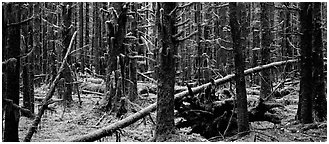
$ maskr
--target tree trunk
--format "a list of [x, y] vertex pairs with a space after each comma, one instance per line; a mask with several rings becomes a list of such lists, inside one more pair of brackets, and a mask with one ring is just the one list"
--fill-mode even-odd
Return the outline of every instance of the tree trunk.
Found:
[[[230, 18], [230, 23], [232, 36], [234, 53], [235, 57], [234, 59], [235, 65], [235, 71], [236, 75], [235, 77], [236, 85], [237, 111], [238, 131], [240, 133], [245, 132], [249, 130], [249, 124], [247, 106], [247, 102], [246, 91], [244, 73], [244, 66], [245, 68], [243, 52], [244, 51], [243, 46], [241, 42], [241, 32], [240, 27], [238, 23], [239, 18], [238, 16], [239, 10], [237, 7], [237, 3], [231, 3], [229, 4], [230, 10], [229, 14]], [[243, 5], [241, 2], [239, 5]]]
[[[129, 68], [129, 77], [131, 81], [131, 82], [129, 85], [129, 99], [130, 101], [134, 101], [137, 97], [138, 96], [137, 91], [137, 60], [135, 59], [130, 59]], [[138, 40], [139, 36], [137, 27], [138, 23], [138, 14], [137, 10], [138, 8], [138, 4], [136, 3], [134, 3], [132, 10], [133, 11], [135, 12], [134, 20], [133, 21], [131, 25], [132, 25], [132, 30], [133, 34], [137, 39], [133, 44], [133, 45], [131, 48], [132, 52], [131, 56], [135, 56], [137, 54], [136, 49], [137, 44], [138, 46]]]
[[[33, 87], [33, 81], [31, 78], [31, 74], [32, 70], [31, 67], [32, 65], [31, 60], [32, 54], [29, 54], [29, 55], [21, 60], [23, 61], [22, 64], [23, 64], [22, 69], [23, 89], [23, 107], [33, 112], [34, 105], [31, 104], [33, 104], [31, 100], [34, 99], [33, 95], [34, 94], [30, 92], [34, 92]], [[22, 35], [24, 35], [23, 42], [22, 42], [24, 46], [22, 46], [23, 48], [22, 50], [24, 54], [28, 54], [32, 49], [33, 45], [33, 33], [32, 35], [33, 24], [28, 24], [30, 25], [23, 25], [21, 29], [22, 29]], [[21, 20], [22, 21], [28, 18], [28, 16], [33, 14], [33, 3], [31, 3], [28, 9], [23, 10]]]
[[[12, 100], [14, 104], [19, 105], [19, 78], [20, 58], [18, 57], [20, 54], [20, 36], [21, 38], [20, 29], [20, 25], [18, 26], [13, 26], [7, 27], [8, 37], [8, 42], [6, 46], [8, 58], [16, 58], [16, 63], [14, 66], [7, 68], [7, 78], [5, 81], [7, 82], [6, 89], [7, 92], [5, 98]], [[5, 120], [3, 136], [3, 141], [8, 142], [19, 142], [18, 132], [19, 116], [19, 111], [9, 107], [7, 107], [5, 113]], [[3, 5], [3, 11], [6, 15], [7, 18], [5, 23], [10, 24], [19, 22], [21, 14], [20, 8], [21, 4], [19, 3], [10, 3]]]
[[322, 30], [321, 28], [322, 24], [321, 15], [321, 3], [319, 2], [314, 2], [313, 5], [313, 27], [313, 53], [312, 58], [314, 70], [313, 71], [313, 106], [314, 118], [319, 121], [323, 121], [326, 120], [327, 109], [326, 93], [325, 84], [325, 80], [323, 54]]
[[[63, 25], [63, 31], [62, 36], [64, 49], [63, 50], [62, 54], [64, 57], [70, 44], [70, 41], [72, 37], [71, 31], [70, 33], [72, 27], [70, 27], [71, 25], [72, 17], [71, 19], [72, 13], [71, 3], [64, 3], [64, 6], [62, 7]], [[68, 56], [67, 61], [66, 65], [65, 63], [65, 68], [63, 74], [64, 79], [65, 77], [65, 82], [66, 88], [65, 93], [63, 97], [64, 101], [70, 102], [73, 101], [72, 96], [72, 83], [73, 79], [72, 78], [72, 74], [70, 69], [69, 66], [71, 62], [71, 60], [70, 56]]]
[[[113, 85], [112, 72], [117, 73], [118, 71], [119, 66], [123, 67], [125, 65], [119, 65], [123, 57], [121, 57], [120, 54], [124, 54], [125, 49], [123, 45], [124, 38], [126, 34], [127, 13], [128, 9], [127, 7], [128, 6], [123, 3], [113, 3], [114, 7], [118, 14], [118, 18], [113, 18], [117, 20], [109, 22], [106, 22], [107, 27], [107, 31], [108, 41], [109, 48], [107, 52], [108, 56], [106, 56], [107, 65], [106, 86], [106, 95], [103, 99], [101, 103], [100, 108], [102, 110], [107, 110], [110, 108], [112, 112], [116, 112], [119, 108], [119, 101], [121, 97], [122, 92], [121, 92], [123, 87], [118, 87], [119, 75], [115, 74], [117, 77], [114, 78], [116, 87], [114, 89]], [[121, 80], [120, 85], [122, 85], [122, 73], [121, 74]], [[122, 68], [121, 72], [124, 72]], [[118, 26], [116, 29], [116, 25]], [[120, 57], [118, 60], [119, 55]]]
[[[262, 43], [261, 52], [261, 64], [264, 65], [269, 64], [270, 62], [270, 52], [272, 40], [271, 27], [270, 19], [272, 18], [270, 16], [271, 12], [272, 12], [270, 7], [274, 6], [274, 3], [270, 3], [266, 2], [267, 3], [260, 3], [261, 7], [261, 23], [262, 27], [261, 28], [262, 36], [262, 40], [261, 45]], [[271, 86], [272, 84], [270, 76], [270, 71], [269, 69], [261, 72], [261, 77], [262, 75], [261, 81], [260, 99], [265, 99], [271, 92]]]
[[[84, 16], [85, 16], [83, 12], [84, 10], [83, 6], [83, 2], [80, 2], [79, 5], [79, 16], [78, 31], [78, 35], [79, 35], [78, 39], [79, 39], [78, 43], [78, 47], [81, 48], [84, 46], [84, 36], [83, 38], [84, 34], [83, 36], [84, 30], [84, 25], [83, 20], [84, 22]], [[80, 62], [82, 62], [84, 61], [84, 55], [85, 49], [82, 49], [80, 53], [79, 60], [80, 58]], [[82, 66], [80, 65], [79, 69], [80, 68], [81, 71]], [[82, 64], [84, 63], [80, 63]]]
[[312, 10], [311, 3], [306, 3], [302, 2], [301, 5], [300, 17], [301, 25], [301, 34], [302, 32], [301, 39], [301, 59], [300, 64], [301, 68], [300, 75], [301, 73], [300, 88], [299, 101], [297, 115], [297, 119], [301, 121], [303, 123], [311, 123], [313, 122], [312, 111], [312, 87], [314, 86], [312, 80], [312, 57], [311, 59], [312, 53]]
[[196, 25], [197, 23], [197, 30], [198, 32], [196, 36], [196, 41], [197, 47], [196, 45], [197, 53], [196, 60], [197, 74], [196, 72], [197, 79], [198, 84], [203, 84], [203, 80], [201, 68], [202, 66], [202, 57], [201, 59], [202, 54], [201, 39], [202, 30], [201, 23], [202, 23], [201, 18], [201, 6], [202, 6], [201, 2], [197, 2], [199, 3], [196, 3], [195, 20]]
[[160, 51], [160, 62], [158, 76], [158, 89], [157, 96], [158, 94], [157, 103], [157, 115], [156, 120], [157, 122], [155, 132], [154, 141], [166, 141], [174, 131], [174, 95], [175, 73], [175, 63], [176, 61], [174, 57], [177, 53], [177, 44], [172, 37], [178, 30], [174, 27], [176, 15], [174, 11], [170, 16], [169, 13], [176, 7], [176, 3], [165, 3], [161, 3], [160, 16], [160, 23], [156, 24], [158, 25], [159, 38], [161, 50]]

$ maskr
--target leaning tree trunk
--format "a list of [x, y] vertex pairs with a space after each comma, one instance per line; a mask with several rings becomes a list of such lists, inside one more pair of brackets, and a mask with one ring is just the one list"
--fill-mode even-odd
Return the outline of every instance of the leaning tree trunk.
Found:
[[160, 45], [162, 49], [160, 52], [160, 59], [158, 75], [158, 89], [157, 96], [158, 94], [157, 103], [157, 115], [156, 120], [157, 122], [155, 132], [154, 141], [166, 141], [174, 130], [174, 95], [175, 73], [175, 63], [176, 61], [174, 57], [177, 53], [177, 43], [173, 40], [172, 36], [177, 32], [176, 28], [174, 27], [175, 21], [175, 12], [171, 13], [174, 9], [176, 7], [176, 3], [161, 3], [160, 5], [164, 12], [160, 16], [160, 23], [158, 23], [159, 41], [161, 41]]
[[237, 7], [237, 3], [231, 3], [229, 4], [230, 10], [230, 14], [229, 12], [230, 19], [230, 23], [232, 36], [234, 53], [235, 57], [234, 59], [235, 65], [235, 71], [236, 75], [235, 77], [236, 85], [237, 111], [238, 131], [241, 132], [245, 132], [249, 130], [249, 124], [247, 106], [247, 100], [245, 83], [244, 70], [245, 66], [244, 61], [243, 51], [244, 51], [241, 41], [241, 34], [240, 27], [238, 24], [238, 20], [239, 18], [238, 13], [240, 13], [238, 8]]
[[[8, 40], [7, 44], [4, 48], [8, 50], [7, 52], [8, 58], [15, 58], [17, 63], [11, 66], [13, 67], [8, 67], [6, 72], [7, 78], [5, 81], [7, 82], [6, 86], [6, 94], [8, 95], [2, 97], [13, 101], [14, 104], [19, 105], [19, 79], [20, 57], [19, 59], [20, 51], [20, 24], [16, 25], [13, 23], [19, 23], [21, 14], [20, 8], [21, 4], [17, 3], [9, 3], [3, 5], [3, 11], [5, 14], [4, 16], [7, 18], [5, 23], [9, 25], [7, 30], [8, 34]], [[3, 141], [8, 142], [19, 142], [18, 132], [19, 116], [19, 111], [14, 109], [13, 107], [7, 106], [5, 113], [5, 120], [3, 136]]]

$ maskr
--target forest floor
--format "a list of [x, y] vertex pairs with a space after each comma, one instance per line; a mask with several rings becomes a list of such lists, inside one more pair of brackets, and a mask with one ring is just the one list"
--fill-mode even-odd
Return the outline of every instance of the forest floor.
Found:
[[[198, 134], [188, 134], [189, 129], [183, 129], [177, 130], [176, 134], [169, 141], [182, 142], [194, 142], [217, 141], [265, 141], [269, 142], [273, 141], [288, 142], [292, 141], [299, 142], [327, 141], [327, 126], [326, 122], [303, 125], [294, 120], [297, 110], [299, 85], [296, 84], [290, 87], [291, 93], [288, 95], [276, 100], [276, 101], [285, 106], [284, 108], [277, 108], [276, 113], [282, 117], [281, 124], [275, 124], [268, 122], [253, 122], [250, 124], [251, 130], [249, 134], [241, 138], [237, 138], [236, 136], [224, 138], [220, 137], [211, 138], [207, 140]], [[106, 114], [95, 109], [100, 101], [100, 97], [92, 94], [81, 94], [82, 105], [78, 105], [78, 97], [74, 93], [73, 98], [74, 102], [63, 112], [64, 108], [62, 104], [55, 104], [56, 112], [47, 111], [44, 115], [36, 133], [32, 136], [32, 141], [37, 142], [60, 142], [67, 141], [81, 135], [87, 134], [115, 122], [121, 120], [110, 114]], [[155, 119], [155, 112], [152, 112], [151, 117], [146, 117], [120, 130], [120, 132], [104, 138], [98, 141], [105, 141], [140, 142], [150, 141], [153, 136], [154, 123]], [[22, 116], [19, 123], [19, 134], [20, 140], [22, 142], [33, 120]], [[156, 96], [150, 96], [148, 97], [139, 97], [135, 103], [139, 104], [141, 107], [145, 107], [152, 103], [156, 102]], [[44, 95], [47, 91], [46, 86], [42, 86], [36, 89], [36, 95]], [[130, 111], [123, 116], [126, 117], [133, 113]], [[100, 120], [104, 115], [104, 119]]]

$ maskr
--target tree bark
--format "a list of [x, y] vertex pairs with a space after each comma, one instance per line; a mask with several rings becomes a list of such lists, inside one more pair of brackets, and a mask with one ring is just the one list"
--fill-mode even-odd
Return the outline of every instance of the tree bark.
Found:
[[312, 111], [312, 90], [313, 85], [312, 78], [312, 45], [312, 10], [311, 3], [306, 3], [302, 2], [301, 5], [300, 17], [301, 23], [301, 59], [300, 64], [301, 68], [300, 75], [301, 73], [300, 88], [299, 101], [297, 115], [297, 119], [301, 121], [303, 123], [309, 123], [313, 122]]
[[[23, 107], [31, 111], [32, 112], [34, 112], [34, 96], [33, 77], [33, 71], [32, 67], [33, 63], [32, 64], [33, 57], [33, 34], [32, 30], [33, 28], [33, 24], [29, 24], [28, 26], [24, 25], [23, 29], [22, 27], [22, 32], [24, 36], [24, 40], [23, 44], [25, 44], [24, 48], [22, 51], [28, 56], [21, 59], [25, 62], [23, 62], [24, 65], [22, 66], [23, 70], [22, 79], [23, 77]], [[25, 12], [26, 13], [23, 17], [22, 15], [22, 21], [28, 18], [28, 15], [33, 15], [33, 9], [34, 5], [32, 2], [30, 6]], [[31, 53], [28, 52], [32, 51]], [[31, 47], [31, 49], [28, 48]]]
[[[264, 65], [270, 63], [270, 52], [272, 40], [271, 28], [271, 24], [270, 22], [271, 16], [270, 18], [271, 12], [272, 12], [270, 7], [274, 6], [274, 3], [265, 2], [267, 3], [262, 2], [264, 3], [260, 3], [261, 7], [261, 24], [262, 40], [261, 45], [262, 43], [261, 52], [261, 64]], [[260, 98], [265, 99], [271, 92], [271, 88], [272, 84], [270, 76], [270, 71], [269, 69], [267, 70], [263, 70], [261, 73], [262, 78], [261, 79], [261, 83]]]
[[[78, 26], [79, 32], [78, 30], [79, 34], [78, 34], [79, 36], [78, 47], [81, 48], [84, 46], [84, 26], [85, 28], [83, 21], [84, 23], [84, 16], [85, 16], [83, 12], [84, 11], [83, 4], [85, 3], [81, 2], [79, 4], [79, 21]], [[85, 64], [83, 63], [84, 59], [85, 49], [82, 49], [80, 53], [79, 59], [80, 59], [81, 64]], [[82, 72], [82, 67], [80, 64], [80, 69]]]
[[322, 26], [321, 11], [321, 3], [319, 2], [314, 2], [313, 5], [313, 32], [313, 44], [312, 42], [313, 48], [312, 58], [314, 70], [313, 71], [313, 110], [315, 119], [319, 121], [323, 121], [326, 120], [327, 114], [327, 103], [326, 96], [325, 81], [323, 53], [322, 31], [321, 26]]
[[[134, 101], [137, 97], [137, 61], [136, 59], [130, 59], [129, 68], [129, 77], [131, 81], [131, 83], [129, 83], [129, 99], [130, 101]], [[138, 8], [138, 4], [136, 3], [134, 3], [132, 10], [133, 11], [135, 12], [134, 19], [132, 23], [131, 24], [132, 28], [132, 32], [135, 37], [138, 39], [136, 40], [135, 40], [132, 47], [131, 48], [132, 52], [131, 56], [135, 56], [137, 54], [136, 49], [137, 44], [138, 46], [138, 40], [139, 36], [137, 27], [138, 23], [138, 14], [137, 10]]]
[[[128, 8], [127, 4], [123, 3], [113, 3], [115, 9], [118, 14], [118, 18], [114, 17], [115, 21], [106, 22], [107, 28], [108, 43], [109, 47], [107, 53], [108, 55], [106, 59], [107, 63], [106, 88], [106, 95], [102, 101], [100, 107], [101, 110], [108, 110], [109, 107], [113, 112], [117, 112], [117, 111], [119, 107], [119, 102], [122, 93], [120, 87], [123, 88], [122, 86], [118, 87], [119, 83], [119, 77], [116, 77], [115, 80], [116, 87], [114, 89], [113, 85], [113, 81], [111, 79], [112, 72], [118, 73], [117, 69], [121, 66], [121, 80], [120, 85], [122, 85], [124, 72], [124, 68], [123, 70], [124, 65], [121, 65], [120, 64], [125, 56], [120, 56], [120, 54], [124, 55], [125, 53], [125, 49], [123, 45], [123, 43], [126, 33], [127, 16]], [[119, 92], [121, 93], [116, 93]]]
[[[249, 130], [249, 123], [247, 107], [246, 87], [245, 87], [244, 66], [245, 68], [243, 52], [244, 51], [243, 46], [241, 42], [241, 32], [240, 27], [238, 23], [239, 17], [238, 18], [238, 13], [240, 13], [237, 7], [237, 3], [231, 3], [229, 4], [230, 10], [229, 14], [230, 18], [230, 23], [232, 36], [234, 53], [235, 57], [234, 56], [235, 69], [236, 77], [235, 75], [236, 86], [237, 106], [237, 110], [238, 132], [240, 133], [245, 132]], [[241, 3], [239, 3], [239, 5], [244, 5]]]
[[[64, 57], [70, 44], [70, 41], [72, 37], [71, 31], [72, 13], [71, 3], [63, 3], [64, 5], [62, 8], [63, 25], [63, 29], [62, 36], [64, 49], [63, 50], [62, 54]], [[71, 60], [70, 56], [68, 56], [67, 61], [67, 63], [65, 63], [65, 67], [63, 76], [65, 80], [65, 86], [66, 84], [65, 93], [63, 97], [64, 101], [69, 102], [73, 101], [72, 96], [72, 84], [71, 84], [73, 80], [72, 75], [72, 73], [69, 67]]]
[[[19, 105], [19, 77], [20, 59], [19, 57], [20, 53], [20, 36], [21, 38], [20, 29], [20, 25], [16, 26], [7, 27], [7, 32], [8, 38], [7, 45], [3, 48], [6, 48], [8, 53], [7, 54], [8, 58], [16, 58], [16, 63], [11, 67], [7, 68], [6, 75], [6, 94], [8, 94], [3, 97], [13, 101], [14, 104]], [[3, 137], [4, 135], [3, 141], [8, 142], [19, 142], [18, 132], [19, 116], [19, 111], [13, 108], [7, 107], [5, 113], [5, 119]], [[21, 3], [9, 3], [3, 5], [3, 10], [6, 15], [6, 23], [8, 24], [20, 22], [21, 10], [20, 10]]]
[[165, 141], [170, 138], [170, 134], [174, 132], [174, 96], [175, 74], [175, 69], [176, 71], [175, 64], [176, 60], [174, 57], [177, 53], [177, 42], [174, 41], [172, 37], [177, 31], [177, 28], [174, 27], [176, 14], [175, 12], [171, 13], [174, 9], [176, 7], [176, 3], [161, 3], [160, 6], [161, 7], [160, 12], [160, 23], [156, 24], [158, 25], [159, 38], [161, 50], [160, 51], [160, 62], [158, 74], [158, 89], [157, 96], [158, 94], [157, 103], [157, 115], [156, 120], [157, 122], [155, 132], [154, 141]]

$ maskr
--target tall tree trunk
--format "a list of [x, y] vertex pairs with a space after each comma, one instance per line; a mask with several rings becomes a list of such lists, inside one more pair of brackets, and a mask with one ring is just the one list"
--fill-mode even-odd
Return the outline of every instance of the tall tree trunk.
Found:
[[[43, 74], [47, 74], [48, 73], [48, 77], [50, 77], [50, 74], [48, 71], [47, 67], [49, 63], [48, 63], [47, 46], [47, 27], [48, 27], [46, 22], [42, 21], [42, 72]], [[47, 5], [49, 4], [45, 3], [44, 4], [43, 3], [45, 9], [41, 9], [43, 10], [42, 11], [42, 12], [44, 16], [45, 16], [47, 12], [48, 11], [44, 10], [47, 9]], [[53, 77], [55, 77], [54, 75]]]
[[[30, 110], [33, 114], [34, 110], [34, 96], [33, 77], [33, 68], [32, 70], [33, 62], [33, 52], [23, 59], [25, 61], [23, 67], [22, 65], [23, 71], [22, 77], [23, 79], [23, 107]], [[25, 49], [23, 50], [25, 54], [28, 54], [33, 48], [33, 23], [23, 27], [22, 31], [25, 36]], [[26, 15], [22, 17], [22, 21], [23, 20], [27, 19], [29, 14], [32, 15], [33, 13], [33, 9], [34, 5], [35, 4], [31, 3], [29, 9], [26, 9]]]
[[[138, 96], [137, 91], [137, 60], [135, 59], [130, 59], [129, 68], [129, 77], [131, 81], [131, 82], [129, 85], [129, 99], [130, 101], [134, 101], [137, 97]], [[135, 11], [134, 19], [131, 25], [132, 27], [132, 31], [133, 35], [137, 38], [133, 44], [132, 49], [131, 47], [132, 53], [131, 55], [134, 56], [137, 54], [136, 48], [138, 44], [138, 40], [139, 36], [137, 27], [138, 23], [138, 14], [137, 10], [138, 8], [138, 4], [136, 3], [134, 3], [132, 10], [134, 13]]]
[[312, 10], [311, 3], [306, 3], [302, 2], [301, 5], [300, 17], [301, 25], [301, 34], [302, 32], [301, 39], [301, 59], [300, 64], [301, 68], [300, 75], [301, 73], [300, 88], [299, 101], [297, 115], [297, 119], [301, 121], [303, 123], [311, 123], [313, 122], [312, 111], [312, 87], [314, 86], [312, 80], [312, 57], [311, 59], [312, 53]]
[[[244, 66], [245, 68], [243, 52], [244, 52], [241, 36], [241, 31], [240, 27], [238, 23], [239, 18], [238, 13], [240, 13], [238, 8], [237, 7], [237, 3], [229, 3], [230, 10], [229, 14], [230, 18], [231, 34], [232, 34], [233, 46], [235, 58], [234, 57], [235, 67], [235, 71], [236, 75], [235, 78], [236, 83], [237, 113], [238, 129], [239, 133], [245, 132], [249, 130], [249, 123], [247, 107], [247, 100], [245, 83], [244, 72]], [[243, 3], [239, 3], [239, 5], [243, 5]]]
[[[252, 53], [251, 67], [256, 67], [258, 64], [259, 58], [258, 54], [259, 56], [260, 40], [260, 24], [258, 23], [254, 23], [252, 29], [253, 27], [253, 34], [252, 32], [253, 37], [252, 48], [253, 48]], [[257, 6], [258, 3], [254, 3], [252, 4], [253, 14], [254, 12], [252, 20], [254, 20], [253, 21], [259, 17], [257, 11], [255, 10]], [[252, 79], [252, 83], [258, 85], [259, 83], [259, 76], [255, 74], [251, 74], [253, 75]]]
[[197, 75], [198, 84], [203, 84], [203, 80], [201, 68], [202, 66], [202, 57], [201, 59], [202, 54], [201, 39], [202, 30], [201, 23], [202, 23], [201, 18], [201, 9], [202, 3], [200, 2], [198, 2], [194, 4], [196, 4], [195, 19], [195, 23], [197, 24], [197, 28], [198, 32], [196, 36], [197, 51], [196, 62], [197, 72], [196, 77]]
[[[72, 13], [71, 3], [67, 3], [65, 2], [62, 8], [63, 27], [63, 31], [62, 34], [63, 44], [64, 48], [62, 53], [63, 57], [64, 57], [70, 44], [70, 41], [72, 37], [71, 30], [71, 25], [72, 17], [71, 19]], [[65, 80], [65, 86], [66, 84], [65, 93], [63, 97], [64, 101], [71, 102], [69, 101], [73, 101], [72, 96], [72, 80], [73, 82], [71, 71], [69, 67], [71, 60], [70, 56], [68, 56], [67, 61], [67, 62], [64, 69], [63, 76]]]
[[314, 70], [313, 71], [313, 110], [315, 119], [319, 121], [323, 121], [326, 120], [327, 112], [327, 102], [326, 97], [325, 80], [323, 54], [322, 30], [321, 28], [322, 24], [321, 13], [321, 3], [319, 2], [314, 2], [313, 5], [313, 21], [314, 25], [313, 30], [313, 53], [312, 58]]
[[[7, 77], [6, 81], [7, 83], [6, 87], [7, 95], [4, 97], [6, 98], [13, 101], [14, 104], [19, 105], [19, 79], [20, 57], [19, 59], [20, 51], [20, 36], [21, 38], [20, 30], [20, 26], [11, 26], [7, 28], [8, 36], [8, 44], [5, 48], [9, 51], [7, 51], [8, 58], [14, 58], [16, 59], [16, 63], [14, 67], [11, 67], [7, 69], [6, 74], [7, 72]], [[13, 109], [13, 108], [9, 106], [6, 108], [5, 115], [5, 121], [4, 130], [3, 137], [4, 135], [3, 141], [8, 142], [18, 142], [19, 140], [18, 133], [19, 115], [19, 111]], [[9, 3], [3, 5], [3, 12], [8, 15], [6, 15], [7, 20], [5, 18], [7, 24], [17, 23], [20, 21], [20, 17], [21, 13], [20, 8], [21, 4], [19, 3]]]
[[160, 46], [161, 47], [160, 54], [160, 62], [158, 76], [158, 89], [157, 96], [158, 94], [157, 103], [157, 115], [156, 119], [157, 123], [155, 131], [155, 141], [166, 141], [170, 136], [170, 135], [174, 130], [174, 95], [175, 73], [175, 63], [176, 61], [174, 57], [177, 53], [177, 42], [174, 41], [172, 37], [178, 30], [174, 27], [176, 15], [174, 11], [170, 16], [171, 11], [176, 7], [176, 3], [170, 3], [166, 2], [159, 5], [161, 6], [160, 13], [160, 23], [157, 23], [158, 27]]
[[[79, 46], [77, 47], [82, 48], [84, 45], [84, 36], [83, 38], [84, 34], [83, 36], [84, 30], [84, 16], [85, 16], [83, 12], [84, 10], [83, 6], [83, 2], [80, 2], [79, 5], [79, 17], [78, 30], [79, 28], [78, 32], [79, 38], [78, 36], [79, 41], [78, 44]], [[82, 49], [79, 57], [80, 61], [81, 62], [85, 61], [84, 60], [85, 49]], [[80, 70], [82, 68], [81, 64], [80, 66]]]
[[[270, 24], [271, 19], [270, 14], [271, 16], [271, 12], [272, 12], [270, 7], [274, 6], [274, 3], [270, 3], [266, 2], [267, 3], [261, 3], [261, 24], [262, 40], [261, 45], [262, 43], [261, 52], [261, 65], [265, 65], [270, 63], [270, 52], [272, 40], [271, 27], [271, 22]], [[261, 85], [260, 98], [263, 99], [270, 95], [271, 91], [271, 86], [272, 84], [270, 76], [270, 71], [269, 69], [261, 72], [261, 77], [262, 75], [261, 81]]]

